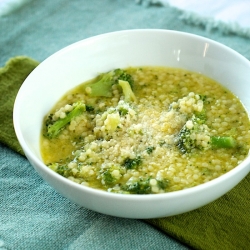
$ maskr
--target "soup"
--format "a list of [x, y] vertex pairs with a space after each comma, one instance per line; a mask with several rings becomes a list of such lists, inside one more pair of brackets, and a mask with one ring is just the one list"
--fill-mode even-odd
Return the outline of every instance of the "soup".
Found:
[[180, 190], [198, 185], [214, 179], [228, 172], [244, 160], [249, 152], [250, 141], [249, 118], [239, 99], [218, 83], [211, 79], [198, 73], [186, 71], [182, 69], [159, 67], [137, 67], [135, 68], [117, 69], [100, 75], [94, 79], [81, 84], [64, 95], [55, 105], [44, 120], [41, 142], [41, 152], [45, 164], [55, 172], [79, 184], [115, 193], [130, 194], [155, 194]]

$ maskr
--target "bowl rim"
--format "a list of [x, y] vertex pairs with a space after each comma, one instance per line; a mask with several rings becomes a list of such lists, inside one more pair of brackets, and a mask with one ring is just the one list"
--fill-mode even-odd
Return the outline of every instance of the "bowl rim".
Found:
[[[226, 173], [214, 179], [202, 184], [192, 187], [180, 190], [157, 194], [148, 194], [144, 195], [138, 194], [123, 194], [108, 192], [104, 190], [97, 189], [76, 183], [60, 175], [47, 167], [43, 162], [29, 147], [26, 142], [18, 121], [19, 113], [18, 105], [21, 101], [20, 97], [23, 87], [30, 76], [36, 72], [35, 68], [26, 79], [19, 90], [14, 103], [13, 116], [14, 129], [19, 142], [24, 151], [27, 158], [31, 160], [44, 171], [46, 175], [49, 175], [66, 185], [85, 192], [99, 196], [114, 198], [118, 198], [121, 200], [141, 201], [150, 199], [151, 200], [160, 200], [175, 197], [180, 197], [194, 194], [198, 191], [204, 191], [225, 181], [232, 178], [237, 173], [246, 167], [246, 165], [250, 165], [250, 154], [238, 165]], [[124, 34], [129, 33], [164, 33], [175, 34], [183, 36], [189, 36], [189, 37], [213, 44], [222, 48], [237, 56], [245, 63], [247, 63], [250, 70], [250, 62], [246, 58], [236, 51], [221, 43], [206, 37], [186, 32], [173, 30], [161, 29], [131, 29], [108, 32], [83, 39], [67, 46], [54, 53], [41, 62], [40, 66], [55, 57], [72, 49], [76, 46], [80, 46], [83, 43], [87, 43], [97, 39], [101, 39], [106, 37], [124, 33]], [[250, 166], [249, 171], [250, 173]]]
[[104, 38], [108, 36], [117, 35], [117, 34], [136, 33], [143, 33], [147, 32], [154, 33], [166, 33], [185, 36], [208, 42], [222, 48], [239, 57], [248, 64], [250, 64], [250, 61], [245, 57], [235, 50], [226, 45], [207, 37], [188, 32], [166, 29], [162, 29], [156, 28], [158, 29], [150, 28], [136, 28], [134, 29], [127, 29], [108, 32], [91, 36], [72, 43], [60, 49], [43, 60], [40, 64], [44, 63], [58, 55], [72, 49], [73, 48], [79, 45], [79, 46], [83, 43], [90, 43], [96, 40]]

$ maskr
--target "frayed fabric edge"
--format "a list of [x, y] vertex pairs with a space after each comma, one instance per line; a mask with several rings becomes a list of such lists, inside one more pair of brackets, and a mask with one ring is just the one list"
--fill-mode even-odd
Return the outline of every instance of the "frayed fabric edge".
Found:
[[216, 30], [226, 35], [232, 34], [237, 35], [243, 37], [250, 38], [250, 27], [244, 27], [240, 26], [237, 22], [233, 22], [227, 23], [223, 21], [219, 20], [214, 19], [216, 18], [203, 16], [191, 11], [187, 11], [172, 5], [163, 0], [135, 0], [136, 3], [142, 5], [146, 7], [154, 6], [155, 5], [159, 6], [159, 5], [164, 7], [173, 8], [177, 10], [181, 13], [179, 16], [179, 18], [188, 24], [196, 26], [200, 26], [204, 27], [206, 31], [211, 32], [214, 30]]
[[244, 37], [250, 38], [250, 28], [245, 28], [241, 26], [236, 22], [225, 23], [225, 22], [218, 20], [215, 19], [211, 17], [203, 17], [193, 12], [185, 11], [179, 9], [177, 9], [181, 11], [181, 15], [178, 17], [182, 20], [189, 24], [191, 24], [197, 26], [203, 26], [206, 30], [210, 32], [213, 30], [217, 30], [223, 34], [233, 34]]

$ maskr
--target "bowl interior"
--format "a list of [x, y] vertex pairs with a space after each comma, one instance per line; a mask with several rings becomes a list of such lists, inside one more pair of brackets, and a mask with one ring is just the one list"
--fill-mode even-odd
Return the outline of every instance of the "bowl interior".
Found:
[[199, 72], [216, 80], [231, 90], [238, 96], [250, 114], [250, 92], [246, 90], [250, 84], [249, 71], [249, 62], [237, 53], [226, 47], [213, 41], [193, 35], [179, 32], [158, 30], [133, 30], [131, 31], [122, 31], [98, 36], [78, 42], [58, 52], [47, 59], [38, 66], [26, 80], [19, 92], [16, 102], [15, 109], [15, 123], [18, 134], [23, 146], [32, 150], [36, 156], [40, 157], [39, 144], [42, 120], [45, 115], [62, 95], [70, 89], [81, 83], [94, 77], [99, 73], [104, 72], [117, 67], [142, 66], [163, 66], [183, 68], [193, 71]]

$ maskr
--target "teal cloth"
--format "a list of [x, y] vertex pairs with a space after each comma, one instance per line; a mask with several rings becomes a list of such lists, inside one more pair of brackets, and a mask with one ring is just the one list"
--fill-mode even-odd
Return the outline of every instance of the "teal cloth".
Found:
[[[70, 202], [58, 194], [41, 179], [24, 157], [12, 151], [0, 143], [0, 250], [7, 249], [122, 249], [186, 249], [195, 248], [191, 241], [188, 247], [164, 234], [159, 230], [140, 220], [122, 219], [99, 214], [80, 207]], [[74, 42], [94, 35], [117, 30], [140, 28], [152, 28], [171, 29], [189, 32], [211, 38], [224, 44], [234, 49], [250, 60], [250, 46], [249, 39], [231, 34], [223, 34], [218, 31], [206, 31], [203, 26], [192, 26], [178, 18], [182, 13], [177, 9], [155, 5], [146, 6], [138, 5], [132, 0], [76, 0], [72, 1], [64, 0], [33, 0], [11, 14], [0, 18], [0, 68], [11, 58], [20, 55], [26, 55], [40, 62], [58, 50]]]

